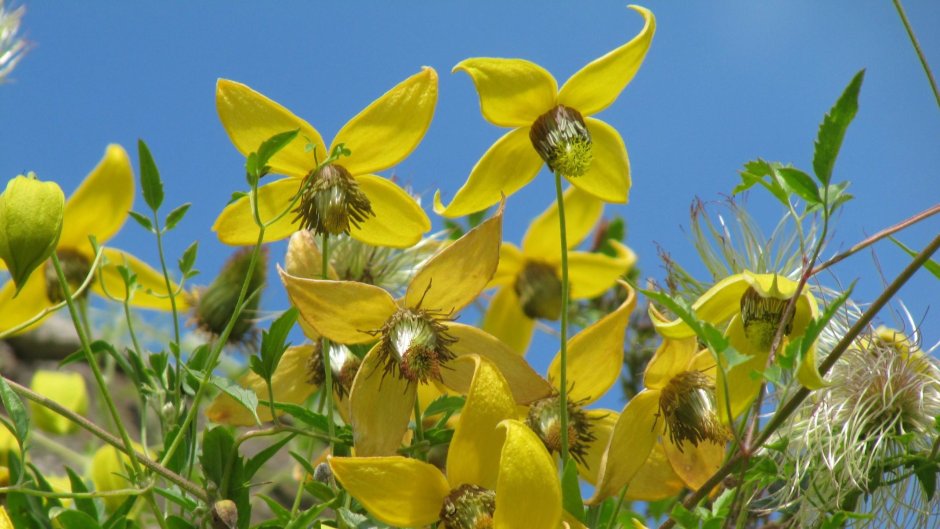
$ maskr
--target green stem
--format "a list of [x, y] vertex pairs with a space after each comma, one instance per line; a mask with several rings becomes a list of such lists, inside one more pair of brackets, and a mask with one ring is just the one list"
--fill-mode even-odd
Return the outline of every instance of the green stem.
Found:
[[0, 487], [0, 494], [6, 494], [12, 492], [20, 493], [26, 495], [48, 498], [65, 499], [92, 499], [101, 497], [116, 496], [130, 496], [146, 494], [152, 491], [152, 484], [142, 489], [133, 488], [79, 493], [75, 492], [52, 492], [32, 489], [21, 486]]
[[[413, 409], [415, 425], [414, 432], [415, 434], [412, 446], [420, 446], [424, 440], [424, 432], [420, 404], [417, 397], [414, 400], [414, 404]], [[426, 460], [424, 450], [415, 450], [414, 454], [418, 460]]]
[[909, 22], [902, 6], [899, 0], [893, 0], [894, 4], [921, 64], [924, 71], [927, 77], [937, 103], [940, 107], [940, 92], [935, 79], [924, 54]]
[[567, 465], [569, 458], [569, 428], [568, 405], [567, 394], [568, 390], [567, 377], [567, 348], [568, 326], [569, 297], [568, 262], [568, 250], [564, 200], [562, 185], [562, 175], [555, 171], [556, 200], [559, 217], [560, 239], [561, 244], [562, 298], [560, 330], [560, 375], [559, 382], [561, 449], [562, 468]]
[[617, 521], [618, 516], [624, 502], [628, 486], [624, 486], [622, 490], [617, 503], [611, 517], [608, 525], [608, 529], [615, 529]]
[[171, 307], [174, 335], [174, 342], [177, 347], [171, 347], [176, 365], [176, 370], [174, 394], [174, 403], [177, 409], [181, 409], [182, 395], [182, 370], [180, 348], [180, 338], [179, 315], [176, 300], [176, 291], [172, 287], [172, 283], [166, 263], [165, 254], [162, 241], [162, 232], [158, 215], [156, 210], [152, 210], [158, 253], [165, 284]]
[[[332, 454], [334, 444], [332, 440], [335, 436], [334, 414], [333, 391], [333, 372], [331, 363], [330, 348], [330, 341], [325, 337], [321, 339], [321, 347], [322, 363], [325, 371], [324, 388], [326, 403], [326, 413], [328, 420], [328, 433], [331, 439], [330, 446], [330, 453]], [[321, 270], [321, 278], [324, 280], [328, 279], [329, 259], [329, 233], [322, 233], [322, 246], [321, 253], [322, 257]]]

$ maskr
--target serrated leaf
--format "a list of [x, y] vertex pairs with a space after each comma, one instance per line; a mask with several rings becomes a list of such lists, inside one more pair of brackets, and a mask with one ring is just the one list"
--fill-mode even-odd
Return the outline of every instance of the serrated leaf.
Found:
[[166, 232], [172, 230], [184, 217], [192, 204], [187, 202], [174, 209], [167, 215], [163, 231]]
[[788, 190], [802, 198], [808, 205], [819, 204], [822, 200], [820, 196], [818, 187], [809, 175], [795, 168], [787, 167], [776, 170], [784, 182]]
[[[940, 264], [933, 260], [929, 259], [924, 263], [923, 267], [940, 280]], [[897, 245], [911, 257], [916, 257], [919, 253], [908, 247], [893, 237], [888, 238]]]
[[564, 467], [561, 480], [562, 492], [562, 501], [564, 510], [573, 516], [582, 523], [586, 522], [584, 507], [579, 483], [577, 465], [573, 458], [569, 458]]
[[152, 233], [155, 233], [152, 222], [149, 218], [137, 212], [133, 211], [129, 211], [128, 214], [142, 227], [146, 230]]
[[138, 149], [140, 169], [140, 176], [142, 192], [146, 203], [154, 211], [158, 210], [162, 204], [164, 197], [163, 184], [161, 180], [159, 172], [148, 147], [141, 138], [138, 142]]
[[25, 453], [25, 446], [29, 435], [30, 425], [29, 416], [22, 401], [9, 385], [5, 377], [0, 376], [0, 398], [8, 415], [12, 421], [15, 430], [14, 432], [20, 449], [21, 455]]
[[194, 241], [183, 253], [178, 262], [180, 271], [185, 275], [191, 271], [195, 263], [198, 251], [198, 241]]
[[824, 185], [828, 185], [831, 179], [832, 171], [847, 129], [857, 113], [858, 107], [858, 98], [865, 72], [864, 68], [856, 74], [835, 104], [824, 117], [819, 129], [815, 143], [813, 166], [817, 179]]
[[[234, 399], [251, 413], [257, 424], [260, 425], [261, 421], [257, 414], [257, 409], [259, 402], [257, 395], [253, 390], [240, 386], [235, 382], [219, 376], [211, 375], [208, 381], [218, 389]], [[200, 374], [187, 367], [184, 368], [193, 376], [199, 378]]]

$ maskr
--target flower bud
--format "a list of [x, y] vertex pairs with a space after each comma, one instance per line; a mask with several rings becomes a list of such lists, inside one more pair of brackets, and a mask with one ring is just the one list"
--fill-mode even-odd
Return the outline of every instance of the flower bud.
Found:
[[213, 529], [233, 529], [237, 526], [238, 514], [237, 505], [231, 500], [226, 499], [215, 502], [213, 506], [212, 511], [212, 525]]
[[65, 198], [61, 189], [55, 182], [41, 182], [31, 173], [27, 176], [18, 176], [8, 182], [6, 189], [0, 196], [0, 257], [4, 260], [19, 293], [32, 272], [51, 256], [55, 249], [62, 229]]
[[[248, 273], [251, 259], [251, 249], [244, 249], [238, 251], [231, 256], [211, 285], [194, 294], [193, 319], [200, 329], [215, 337], [221, 335], [236, 308], [241, 289]], [[247, 301], [228, 337], [228, 344], [250, 343], [255, 336], [254, 325], [260, 303], [260, 291], [265, 287], [267, 264], [267, 251], [265, 247], [260, 254], [252, 275], [249, 280]]]
[[[34, 374], [30, 387], [35, 392], [42, 395], [76, 413], [82, 415], [87, 412], [88, 404], [88, 397], [85, 383], [83, 378], [80, 374], [72, 372], [59, 372], [44, 370], [39, 370]], [[60, 435], [76, 432], [78, 425], [36, 402], [29, 401], [33, 419], [37, 427], [47, 432]]]

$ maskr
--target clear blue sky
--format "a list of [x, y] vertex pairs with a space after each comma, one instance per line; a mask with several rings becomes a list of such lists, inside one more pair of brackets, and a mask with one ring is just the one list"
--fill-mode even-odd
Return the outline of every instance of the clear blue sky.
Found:
[[[472, 56], [522, 57], [544, 65], [561, 82], [588, 61], [629, 40], [641, 27], [641, 18], [619, 1], [561, 2], [237, 2], [45, 2], [27, 3], [24, 28], [34, 47], [0, 91], [0, 173], [4, 180], [29, 169], [59, 182], [69, 194], [99, 159], [109, 141], [123, 144], [136, 160], [136, 138], [147, 140], [165, 179], [168, 206], [192, 201], [193, 209], [167, 243], [172, 261], [194, 238], [202, 241], [198, 265], [206, 283], [229, 253], [208, 229], [232, 192], [244, 188], [243, 160], [226, 137], [214, 109], [214, 86], [219, 76], [247, 83], [307, 119], [327, 138], [378, 95], [427, 64], [440, 73], [440, 97], [436, 115], [424, 142], [394, 173], [429, 199], [438, 187], [448, 201], [482, 154], [504, 131], [482, 120], [473, 84], [465, 74], [450, 75], [453, 64]], [[607, 209], [627, 217], [630, 245], [638, 252], [644, 275], [663, 278], [655, 250], [657, 242], [682, 263], [694, 263], [694, 254], [684, 232], [692, 199], [719, 200], [734, 187], [741, 164], [758, 156], [811, 169], [812, 144], [819, 121], [857, 70], [867, 68], [859, 114], [849, 131], [834, 176], [851, 180], [856, 199], [845, 208], [828, 255], [940, 201], [940, 113], [891, 1], [784, 1], [706, 3], [651, 1], [646, 4], [658, 17], [658, 31], [644, 66], [617, 102], [598, 116], [619, 129], [630, 153], [634, 182], [629, 205]], [[922, 318], [928, 344], [940, 340], [940, 282], [922, 271], [901, 293], [915, 318]], [[544, 171], [533, 184], [509, 200], [504, 238], [518, 242], [530, 218], [553, 200], [552, 180]], [[940, 2], [908, 0], [906, 7], [929, 60], [940, 69]], [[860, 276], [857, 299], [868, 302], [878, 293], [883, 280], [867, 251], [835, 269], [845, 283]], [[112, 244], [156, 263], [155, 245], [130, 221]], [[889, 280], [908, 260], [896, 247], [887, 242], [876, 247], [879, 266]], [[940, 229], [940, 219], [932, 219], [900, 236], [909, 245], [920, 248]], [[753, 196], [754, 213], [770, 231], [782, 211]], [[541, 340], [530, 355], [543, 367], [556, 348], [550, 341]], [[278, 285], [264, 299], [267, 310], [285, 309], [286, 299]], [[277, 245], [270, 255], [280, 257], [284, 245]]]

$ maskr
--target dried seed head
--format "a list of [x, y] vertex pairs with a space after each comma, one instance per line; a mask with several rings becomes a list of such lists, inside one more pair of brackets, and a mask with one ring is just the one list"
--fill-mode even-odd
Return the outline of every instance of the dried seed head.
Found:
[[384, 371], [386, 375], [391, 374], [413, 382], [427, 383], [431, 380], [441, 380], [440, 368], [448, 361], [456, 357], [448, 347], [457, 340], [448, 334], [444, 322], [449, 321], [442, 314], [418, 308], [414, 309], [401, 309], [390, 318], [379, 332], [381, 336], [381, 351], [385, 365]]
[[[538, 435], [550, 453], [561, 453], [562, 430], [561, 425], [561, 398], [557, 395], [538, 400], [530, 406], [526, 421], [527, 425]], [[568, 432], [569, 452], [573, 458], [582, 464], [586, 464], [586, 457], [589, 446], [596, 440], [592, 422], [582, 407], [582, 402], [567, 401], [568, 417]]]
[[705, 440], [718, 444], [728, 441], [728, 433], [718, 417], [715, 402], [715, 385], [712, 379], [700, 371], [687, 371], [673, 377], [661, 392], [658, 416], [664, 417], [671, 441], [681, 452], [684, 440], [696, 445]]
[[226, 499], [215, 502], [211, 512], [213, 529], [233, 529], [237, 526], [238, 514], [237, 505], [231, 500]]
[[452, 491], [445, 499], [439, 515], [445, 529], [491, 529], [494, 525], [493, 519], [496, 503], [496, 497], [495, 492], [473, 484], [463, 484]]
[[[754, 287], [749, 287], [740, 300], [741, 316], [745, 334], [752, 345], [760, 351], [769, 351], [778, 327], [780, 323], [789, 300], [762, 296]], [[784, 330], [784, 336], [790, 335], [795, 310], [786, 322]]]
[[[330, 362], [332, 370], [333, 389], [341, 399], [348, 395], [361, 362], [345, 345], [330, 343]], [[325, 371], [324, 367], [321, 342], [317, 341], [313, 345], [311, 354], [307, 361], [307, 381], [312, 385], [319, 387], [325, 382]]]
[[547, 263], [535, 261], [527, 261], [515, 281], [514, 290], [519, 298], [524, 312], [528, 318], [556, 320], [560, 317], [562, 308], [562, 284], [556, 272], [555, 267]]
[[[251, 249], [245, 248], [234, 253], [225, 264], [217, 277], [208, 287], [194, 292], [192, 302], [193, 308], [191, 320], [201, 330], [214, 337], [220, 336], [226, 327], [231, 316], [236, 310], [241, 289], [249, 270], [251, 258]], [[257, 333], [254, 325], [260, 303], [260, 294], [266, 284], [267, 256], [267, 249], [263, 247], [249, 281], [247, 301], [227, 339], [228, 344], [249, 344], [254, 341]]]
[[319, 235], [325, 233], [333, 235], [348, 234], [351, 225], [358, 228], [361, 222], [374, 215], [369, 199], [360, 189], [358, 184], [343, 166], [334, 163], [325, 165], [318, 170], [312, 171], [304, 178], [300, 192], [301, 196], [299, 205], [295, 211], [297, 215], [295, 221], [300, 221], [300, 229], [307, 229]]
[[575, 109], [561, 105], [557, 106], [537, 118], [530, 130], [530, 140], [535, 149], [552, 171], [568, 177], [582, 176], [589, 168], [592, 161], [592, 142], [590, 133], [581, 114]]
[[[85, 279], [91, 270], [91, 263], [85, 255], [69, 249], [61, 249], [56, 252], [70, 290], [74, 293]], [[65, 300], [54, 265], [51, 259], [46, 261], [43, 269], [46, 280], [46, 297], [52, 303], [56, 304]], [[79, 297], [87, 297], [87, 289], [81, 293]]]

